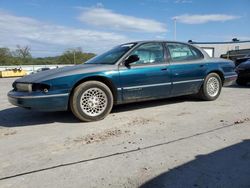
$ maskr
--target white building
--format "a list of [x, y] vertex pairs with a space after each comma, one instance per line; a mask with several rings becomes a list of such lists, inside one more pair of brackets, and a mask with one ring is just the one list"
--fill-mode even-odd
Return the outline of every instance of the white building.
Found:
[[250, 41], [242, 41], [234, 40], [236, 41], [224, 42], [197, 42], [189, 41], [189, 42], [202, 48], [212, 57], [220, 57], [221, 54], [226, 54], [227, 52], [228, 51], [233, 50], [250, 49]]

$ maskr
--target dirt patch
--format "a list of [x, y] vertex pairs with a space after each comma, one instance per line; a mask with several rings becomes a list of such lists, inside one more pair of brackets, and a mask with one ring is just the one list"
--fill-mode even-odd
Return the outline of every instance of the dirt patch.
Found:
[[176, 115], [178, 116], [191, 115], [193, 113], [187, 112], [183, 112], [178, 114]]
[[243, 118], [245, 119], [241, 119], [234, 122], [234, 124], [241, 124], [247, 122], [249, 122], [250, 120], [250, 118]]
[[160, 121], [158, 120], [153, 118], [149, 118], [135, 117], [135, 118], [131, 120], [126, 124], [129, 126], [139, 126], [150, 125], [148, 124], [153, 125], [162, 125], [166, 122]]
[[114, 130], [109, 130], [99, 133], [93, 133], [82, 137], [78, 137], [74, 139], [73, 138], [73, 142], [79, 144], [77, 143], [84, 144], [90, 144], [92, 143], [104, 141], [113, 137], [117, 137], [121, 135], [122, 134], [129, 133], [129, 131], [128, 130], [124, 131], [123, 131], [119, 129], [112, 129]]
[[3, 133], [2, 131], [1, 136], [9, 136], [14, 135], [18, 132], [15, 130], [10, 130], [6, 129], [8, 130], [3, 130]]
[[137, 117], [133, 119], [126, 124], [130, 126], [139, 125], [145, 125], [149, 124], [153, 122], [156, 122], [160, 124], [164, 123], [153, 119], [145, 118], [141, 118]]

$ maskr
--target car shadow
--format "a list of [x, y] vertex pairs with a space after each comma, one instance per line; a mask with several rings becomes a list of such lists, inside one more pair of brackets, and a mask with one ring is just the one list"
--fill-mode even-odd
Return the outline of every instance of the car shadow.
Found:
[[73, 115], [71, 112], [42, 112], [25, 109], [17, 107], [13, 107], [11, 108], [5, 109], [0, 111], [0, 127], [13, 127], [26, 126], [44, 124], [48, 124], [56, 122], [71, 123], [75, 123], [79, 122]]
[[188, 101], [192, 102], [193, 101], [197, 102], [201, 102], [203, 101], [193, 95], [188, 95], [190, 96], [184, 96], [169, 98], [163, 99], [159, 99], [146, 101], [131, 103], [114, 106], [114, 107], [111, 113], [117, 113], [127, 111], [131, 111], [140, 109], [149, 108], [157, 106], [169, 105], [171, 104], [180, 103]]
[[244, 140], [244, 141], [226, 148], [222, 149], [206, 155], [199, 155], [193, 160], [189, 162], [175, 168], [171, 169], [160, 175], [152, 179], [140, 186], [142, 188], [154, 188], [158, 187], [165, 188], [180, 188], [184, 187], [188, 188], [192, 187], [201, 187], [212, 188], [217, 187], [234, 188], [238, 187], [241, 188], [245, 188], [250, 187], [250, 140]]
[[[67, 123], [82, 123], [70, 112], [42, 112], [25, 109], [17, 107], [13, 107], [11, 108], [5, 109], [0, 111], [0, 127], [11, 127], [28, 126], [35, 125], [48, 124], [56, 122]], [[114, 107], [111, 113], [117, 113], [126, 111], [130, 111], [157, 106], [174, 104], [175, 103], [179, 103], [187, 101], [195, 101], [199, 102], [200, 100], [192, 96], [184, 96], [182, 97], [178, 97], [167, 99], [156, 100], [140, 102], [121, 105], [114, 106]]]
[[248, 82], [247, 85], [243, 86], [239, 85], [235, 83], [231, 85], [227, 86], [225, 86], [223, 87], [229, 88], [233, 88], [246, 89], [250, 88], [250, 82]]

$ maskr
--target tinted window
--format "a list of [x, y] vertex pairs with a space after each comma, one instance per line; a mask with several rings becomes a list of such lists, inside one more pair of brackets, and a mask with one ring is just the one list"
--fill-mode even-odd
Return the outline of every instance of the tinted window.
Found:
[[160, 63], [164, 63], [164, 52], [162, 44], [158, 43], [148, 43], [140, 46], [134, 51], [133, 51], [131, 55], [138, 55], [140, 59], [139, 60], [139, 61], [132, 63], [135, 64], [149, 64]]
[[203, 58], [203, 54], [197, 49], [189, 45], [177, 43], [168, 43], [167, 46], [168, 49], [170, 54], [171, 60], [176, 62], [181, 61], [187, 61], [192, 60], [199, 59]]
[[105, 53], [104, 53], [93, 58], [86, 62], [85, 64], [114, 64], [127, 52], [136, 44], [134, 43], [130, 43], [132, 44], [126, 44], [118, 46]]

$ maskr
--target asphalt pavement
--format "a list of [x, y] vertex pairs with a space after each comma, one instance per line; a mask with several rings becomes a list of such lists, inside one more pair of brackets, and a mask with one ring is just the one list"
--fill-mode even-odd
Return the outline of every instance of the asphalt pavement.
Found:
[[37, 188], [50, 187], [54, 188], [75, 187], [79, 188], [98, 187], [203, 187], [216, 188], [214, 187], [239, 188], [250, 187], [250, 87], [240, 87], [236, 85], [222, 88], [221, 96], [215, 101], [209, 102], [199, 100], [193, 97], [187, 96], [161, 100], [122, 105], [115, 107], [110, 115], [102, 121], [87, 123], [79, 122], [70, 112], [37, 112], [15, 107], [8, 103], [6, 94], [11, 88], [11, 84], [15, 79], [0, 79], [0, 187]]

